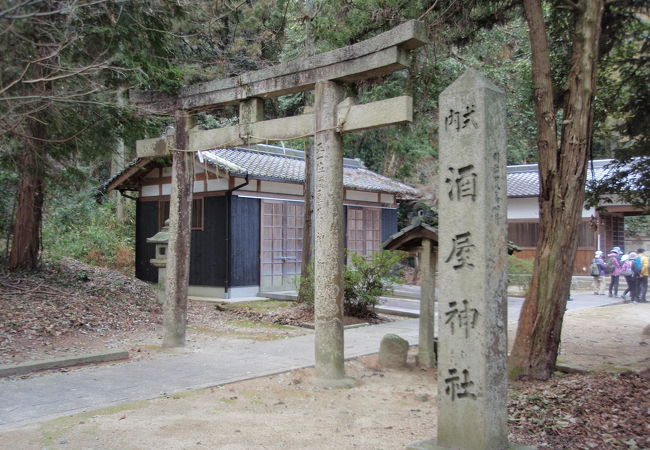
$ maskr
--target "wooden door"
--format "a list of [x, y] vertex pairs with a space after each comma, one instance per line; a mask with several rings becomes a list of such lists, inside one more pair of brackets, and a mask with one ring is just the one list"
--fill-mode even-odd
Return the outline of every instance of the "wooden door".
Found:
[[261, 235], [261, 276], [260, 287], [262, 291], [271, 291], [295, 289], [301, 268], [302, 258], [303, 216], [304, 207], [302, 203], [285, 201], [278, 201], [262, 200]]

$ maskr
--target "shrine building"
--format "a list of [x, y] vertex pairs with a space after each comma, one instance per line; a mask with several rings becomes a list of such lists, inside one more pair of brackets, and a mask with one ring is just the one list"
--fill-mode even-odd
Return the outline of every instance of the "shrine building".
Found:
[[[303, 196], [305, 165], [303, 151], [258, 143], [254, 146], [211, 150], [196, 153], [193, 201], [189, 295], [222, 298], [255, 297], [261, 293], [294, 289], [301, 270], [303, 226]], [[410, 186], [368, 170], [360, 160], [344, 158], [344, 201], [345, 247], [363, 255], [381, 249], [382, 242], [397, 231], [397, 202], [401, 199], [412, 199], [419, 196], [419, 192]], [[117, 190], [137, 201], [136, 220], [135, 269], [137, 278], [151, 282], [158, 282], [158, 270], [149, 261], [155, 254], [154, 246], [145, 241], [160, 230], [169, 215], [171, 184], [171, 168], [164, 158], [139, 157], [103, 185], [106, 191]]]
[[[537, 164], [507, 166], [507, 177], [508, 206], [507, 211], [508, 239], [522, 249], [515, 256], [526, 259], [535, 257], [537, 242], [539, 235], [539, 209], [538, 205], [539, 185], [539, 177]], [[600, 208], [584, 207], [582, 211], [582, 218], [576, 237], [578, 244], [573, 271], [574, 275], [589, 275], [589, 266], [597, 249], [606, 253], [616, 245], [627, 252], [634, 250], [625, 248], [624, 217], [644, 214], [640, 210], [613, 197], [612, 203], [604, 204]], [[607, 165], [613, 160], [594, 160], [589, 164], [587, 172], [587, 183], [593, 179], [600, 179], [606, 176], [608, 170]]]

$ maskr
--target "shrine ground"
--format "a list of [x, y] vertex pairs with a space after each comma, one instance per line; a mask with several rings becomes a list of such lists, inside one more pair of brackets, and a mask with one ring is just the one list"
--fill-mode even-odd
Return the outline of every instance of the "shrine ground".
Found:
[[[359, 386], [348, 390], [326, 390], [311, 384], [312, 369], [305, 369], [152, 400], [130, 403], [107, 409], [61, 418], [0, 433], [0, 448], [118, 448], [122, 449], [169, 448], [224, 448], [229, 449], [252, 448], [319, 448], [346, 449], [350, 448], [397, 449], [414, 442], [430, 438], [436, 434], [436, 395], [435, 372], [415, 368], [411, 355], [409, 367], [403, 370], [388, 370], [377, 367], [375, 355], [347, 361], [346, 372], [359, 380]], [[641, 333], [650, 322], [650, 306], [646, 304], [621, 304], [568, 312], [565, 317], [561, 361], [593, 369], [618, 373], [650, 367], [650, 337]], [[620, 434], [597, 431], [597, 437], [584, 435], [603, 423], [587, 420], [578, 435], [553, 439], [540, 433], [540, 428], [515, 430], [514, 440], [531, 443], [547, 442], [551, 448], [644, 448], [650, 435], [648, 392], [650, 386], [647, 378], [634, 377], [638, 397], [632, 399], [632, 406], [638, 403], [640, 415], [632, 412], [632, 418], [618, 420], [614, 427]], [[546, 394], [555, 388], [547, 384], [516, 383], [510, 387], [513, 397], [538, 399], [538, 395], [521, 394], [535, 388]], [[594, 390], [590, 385], [592, 378], [584, 377], [576, 379], [569, 377], [558, 382], [586, 383], [586, 392]], [[606, 418], [612, 409], [611, 396], [602, 400]], [[615, 384], [615, 378], [598, 381], [606, 386]], [[537, 421], [550, 419], [541, 409]], [[557, 423], [569, 423], [565, 416], [557, 418]], [[520, 404], [517, 408], [531, 410], [532, 405]], [[639, 423], [626, 423], [635, 418]], [[515, 334], [511, 324], [510, 337]], [[597, 408], [591, 403], [588, 409]]]

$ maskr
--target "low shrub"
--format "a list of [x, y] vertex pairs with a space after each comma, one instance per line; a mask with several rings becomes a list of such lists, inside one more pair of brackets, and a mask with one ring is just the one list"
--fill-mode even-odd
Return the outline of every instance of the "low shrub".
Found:
[[[379, 251], [366, 258], [355, 253], [351, 254], [351, 263], [344, 268], [344, 314], [357, 317], [367, 317], [375, 315], [373, 309], [379, 302], [379, 297], [392, 292], [392, 284], [400, 282], [401, 273], [398, 264], [404, 260], [406, 256], [405, 252]], [[304, 303], [314, 304], [314, 282], [313, 269], [310, 269], [308, 277], [300, 278], [300, 283], [306, 283], [305, 295], [300, 299]]]
[[344, 294], [344, 314], [359, 317], [364, 317], [374, 314], [373, 308], [379, 303], [379, 297], [392, 292], [392, 284], [400, 282], [401, 272], [395, 267], [406, 258], [406, 254], [402, 252], [384, 251], [374, 252], [368, 259], [354, 253], [351, 256], [351, 265], [347, 266], [345, 271]]

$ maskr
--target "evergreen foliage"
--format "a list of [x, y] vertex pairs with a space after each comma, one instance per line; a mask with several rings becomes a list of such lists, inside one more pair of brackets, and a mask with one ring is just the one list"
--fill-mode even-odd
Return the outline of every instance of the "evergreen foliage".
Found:
[[135, 223], [135, 201], [125, 202], [126, 220], [117, 219], [114, 201], [108, 201], [98, 204], [93, 197], [95, 185], [89, 171], [83, 170], [64, 170], [59, 173], [59, 179], [52, 186], [51, 199], [44, 211], [42, 238], [45, 259], [57, 260], [66, 256], [90, 264], [118, 269], [127, 274], [132, 274], [134, 265]]
[[[381, 250], [366, 258], [355, 253], [351, 253], [351, 263], [344, 268], [344, 293], [343, 298], [344, 314], [357, 317], [367, 317], [374, 314], [373, 309], [379, 302], [379, 297], [392, 292], [392, 285], [399, 282], [401, 274], [397, 267], [407, 256], [406, 252]], [[313, 305], [314, 301], [314, 275], [312, 264], [308, 272], [308, 277], [300, 277], [300, 284], [306, 286], [305, 295], [301, 301]]]
[[[58, 187], [59, 173], [87, 167], [99, 183], [108, 176], [110, 147], [118, 136], [132, 149], [135, 139], [158, 136], [171, 119], [144, 119], [116, 103], [116, 91], [135, 87], [173, 93], [183, 84], [222, 78], [358, 42], [410, 19], [423, 19], [432, 43], [414, 53], [410, 70], [349, 85], [349, 94], [362, 103], [409, 93], [414, 97], [414, 123], [345, 135], [345, 156], [361, 158], [369, 168], [429, 189], [437, 169], [437, 98], [441, 91], [468, 67], [476, 67], [507, 91], [508, 159], [509, 164], [537, 162], [531, 78], [530, 46], [521, 12], [521, 0], [486, 1], [424, 0], [327, 0], [280, 0], [168, 2], [160, 0], [47, 1], [6, 3], [0, 9], [0, 51], [4, 59], [0, 74], [0, 188], [6, 199], [0, 203], [2, 238], [10, 235], [16, 193], [26, 148], [27, 118], [32, 117], [46, 125], [46, 137], [39, 145], [38, 170], [45, 184], [45, 206]], [[641, 207], [650, 205], [648, 123], [645, 109], [650, 99], [648, 55], [648, 16], [641, 0], [608, 2], [604, 20], [592, 151], [594, 157], [615, 157], [612, 176], [604, 183], [590, 186], [592, 204], [605, 200], [613, 192]], [[561, 104], [569, 63], [571, 15], [559, 0], [544, 2], [551, 41], [556, 104]], [[313, 100], [310, 93], [297, 93], [265, 101], [266, 118], [297, 114]], [[237, 123], [235, 108], [201, 112], [200, 125], [208, 129]], [[47, 65], [40, 77], [34, 70], [38, 64], [33, 55], [43, 55]], [[305, 140], [285, 144], [303, 147]], [[52, 54], [38, 53], [51, 48]]]

